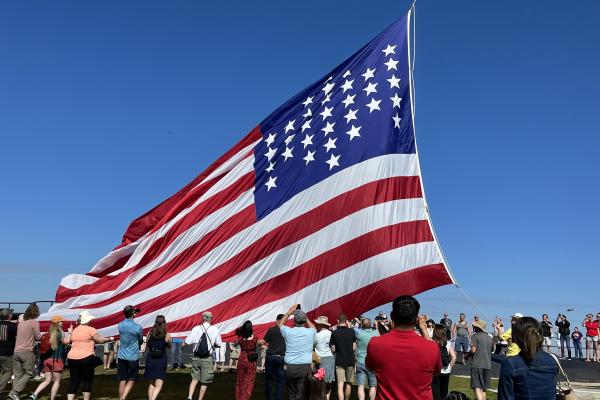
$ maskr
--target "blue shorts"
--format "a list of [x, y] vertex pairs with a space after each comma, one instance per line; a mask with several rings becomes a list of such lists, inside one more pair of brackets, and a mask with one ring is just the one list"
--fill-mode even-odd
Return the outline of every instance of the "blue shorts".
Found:
[[327, 357], [321, 357], [321, 362], [320, 367], [324, 369], [325, 373], [325, 382], [328, 383], [332, 383], [335, 379], [335, 359], [332, 355]]
[[368, 383], [368, 387], [377, 387], [377, 382], [376, 378], [375, 373], [371, 371], [366, 368], [365, 364], [361, 363], [357, 363], [356, 370], [356, 377], [358, 385], [365, 385]]

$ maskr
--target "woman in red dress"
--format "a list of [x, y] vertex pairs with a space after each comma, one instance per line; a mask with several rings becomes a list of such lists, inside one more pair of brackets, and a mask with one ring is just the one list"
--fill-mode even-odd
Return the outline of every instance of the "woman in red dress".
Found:
[[257, 370], [257, 345], [263, 345], [265, 340], [256, 340], [253, 336], [253, 329], [251, 321], [246, 321], [241, 327], [236, 330], [236, 334], [238, 338], [237, 342], [240, 346], [241, 350], [237, 366], [237, 371], [235, 395], [235, 400], [249, 400], [252, 394]]

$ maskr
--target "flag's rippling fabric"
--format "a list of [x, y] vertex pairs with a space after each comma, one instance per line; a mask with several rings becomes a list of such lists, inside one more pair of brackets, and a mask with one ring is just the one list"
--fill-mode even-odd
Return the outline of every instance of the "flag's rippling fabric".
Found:
[[388, 302], [399, 294], [414, 294], [452, 281], [430, 227], [422, 187], [412, 121], [407, 17], [398, 21], [330, 73], [286, 102], [186, 187], [130, 224], [121, 245], [104, 257], [86, 274], [65, 276], [57, 292], [57, 303], [44, 318], [56, 313], [73, 320], [85, 308], [98, 317], [93, 324], [105, 334], [115, 334], [123, 307], [129, 303], [143, 309], [135, 320], [149, 328], [158, 314], [165, 315], [170, 332], [185, 335], [197, 324], [202, 311], [210, 309], [223, 333], [230, 333], [249, 318], [260, 333], [293, 303], [297, 303], [313, 317], [325, 315], [334, 320], [341, 310], [352, 316]]

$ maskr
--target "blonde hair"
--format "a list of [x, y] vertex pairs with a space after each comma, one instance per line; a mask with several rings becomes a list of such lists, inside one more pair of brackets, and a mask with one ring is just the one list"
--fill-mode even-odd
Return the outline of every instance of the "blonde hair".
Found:
[[53, 351], [55, 351], [59, 348], [62, 343], [62, 340], [63, 332], [60, 326], [60, 320], [59, 322], [53, 323], [51, 325], [49, 329], [50, 340], [50, 344]]

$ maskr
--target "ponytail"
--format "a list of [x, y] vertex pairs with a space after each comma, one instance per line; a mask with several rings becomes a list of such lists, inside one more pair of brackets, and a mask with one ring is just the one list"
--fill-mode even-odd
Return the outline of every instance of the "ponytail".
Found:
[[531, 361], [540, 350], [542, 346], [543, 340], [540, 323], [536, 319], [529, 317], [520, 318], [514, 325], [512, 332], [512, 340], [520, 347], [522, 356], [528, 361]]

